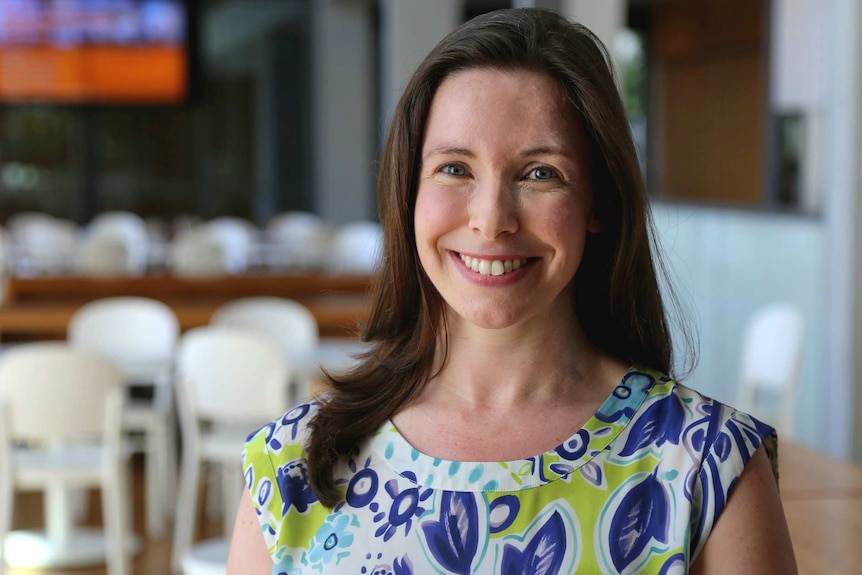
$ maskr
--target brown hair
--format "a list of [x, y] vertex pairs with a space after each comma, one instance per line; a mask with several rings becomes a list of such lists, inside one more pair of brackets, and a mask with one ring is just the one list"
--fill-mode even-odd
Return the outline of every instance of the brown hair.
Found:
[[322, 503], [334, 507], [342, 497], [332, 478], [334, 466], [379, 426], [420, 393], [429, 376], [443, 321], [443, 302], [421, 267], [414, 238], [413, 220], [422, 141], [433, 96], [443, 79], [454, 72], [469, 68], [543, 71], [557, 80], [569, 102], [580, 114], [593, 150], [593, 183], [596, 212], [604, 227], [601, 233], [589, 235], [577, 276], [576, 309], [585, 333], [597, 347], [624, 361], [641, 363], [669, 373], [672, 361], [671, 340], [652, 255], [654, 249], [647, 195], [626, 115], [614, 79], [610, 57], [601, 42], [588, 29], [553, 12], [540, 9], [508, 9], [477, 16], [448, 35], [429, 54], [414, 73], [396, 106], [383, 152], [377, 186], [379, 213], [384, 233], [383, 261], [373, 288], [373, 307], [362, 337], [374, 346], [355, 370], [343, 376], [329, 378], [333, 390], [321, 398], [307, 451], [311, 486]]

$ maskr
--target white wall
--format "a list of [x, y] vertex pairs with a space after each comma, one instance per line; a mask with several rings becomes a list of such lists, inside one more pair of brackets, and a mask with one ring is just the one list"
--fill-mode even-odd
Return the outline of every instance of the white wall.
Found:
[[826, 368], [825, 341], [827, 277], [825, 260], [826, 236], [822, 220], [814, 218], [660, 203], [653, 206], [659, 241], [662, 246], [673, 284], [683, 306], [683, 312], [699, 336], [699, 362], [685, 382], [705, 394], [732, 405], [736, 403], [738, 367], [741, 355], [740, 338], [746, 321], [758, 307], [773, 301], [790, 301], [800, 306], [807, 320], [795, 440], [816, 447], [826, 436], [825, 425], [829, 408], [824, 390], [830, 383], [822, 378]]
[[376, 152], [375, 139], [374, 39], [371, 7], [363, 2], [313, 2], [312, 7], [313, 100], [315, 204], [316, 212], [325, 219], [339, 223], [360, 219], [374, 219], [376, 212], [374, 205], [374, 183]]
[[380, 90], [382, 127], [381, 134], [386, 132], [391, 114], [407, 81], [421, 61], [440, 40], [460, 24], [463, 5], [463, 0], [379, 0], [381, 24], [381, 75]]

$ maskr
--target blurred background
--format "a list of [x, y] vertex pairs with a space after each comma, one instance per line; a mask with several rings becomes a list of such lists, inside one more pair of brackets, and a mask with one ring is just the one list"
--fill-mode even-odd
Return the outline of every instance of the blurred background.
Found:
[[856, 226], [860, 183], [862, 8], [853, 0], [81, 0], [0, 0], [0, 224], [9, 225], [22, 213], [43, 213], [83, 228], [99, 214], [115, 211], [136, 213], [167, 242], [191, 223], [226, 217], [241, 218], [262, 229], [278, 214], [307, 211], [334, 225], [376, 219], [374, 191], [377, 159], [389, 114], [405, 80], [428, 50], [445, 34], [473, 15], [499, 8], [536, 5], [556, 9], [594, 29], [612, 52], [646, 176], [661, 245], [683, 312], [698, 335], [699, 361], [685, 381], [703, 392], [730, 403], [738, 403], [746, 329], [758, 310], [776, 301], [792, 305], [805, 318], [791, 436], [799, 443], [862, 460], [862, 423], [854, 416], [862, 406], [862, 339], [859, 289], [862, 237]]

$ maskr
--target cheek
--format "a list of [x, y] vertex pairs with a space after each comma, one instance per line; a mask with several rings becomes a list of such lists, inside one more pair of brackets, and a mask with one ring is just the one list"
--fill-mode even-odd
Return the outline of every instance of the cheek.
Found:
[[561, 202], [556, 202], [543, 208], [539, 217], [535, 219], [541, 232], [549, 242], [559, 246], [565, 246], [569, 249], [583, 245], [586, 236], [589, 216], [583, 206], [576, 202], [569, 200]]
[[417, 246], [421, 255], [424, 250], [435, 249], [436, 244], [440, 237], [458, 226], [462, 217], [463, 210], [458, 201], [455, 194], [448, 190], [442, 190], [432, 187], [420, 186], [417, 197], [414, 213], [414, 224]]

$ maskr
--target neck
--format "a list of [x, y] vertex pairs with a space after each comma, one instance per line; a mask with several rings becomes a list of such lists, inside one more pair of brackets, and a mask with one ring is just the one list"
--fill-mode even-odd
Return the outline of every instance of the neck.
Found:
[[[425, 399], [442, 398], [454, 399], [467, 409], [487, 409], [504, 411], [511, 407], [527, 404], [596, 402], [609, 394], [608, 381], [615, 385], [621, 364], [595, 348], [583, 333], [578, 323], [571, 318], [561, 317], [549, 322], [546, 317], [530, 325], [520, 325], [505, 329], [485, 330], [458, 320], [448, 322], [448, 342], [438, 341], [437, 374], [428, 382]], [[448, 351], [443, 362], [443, 349]]]

